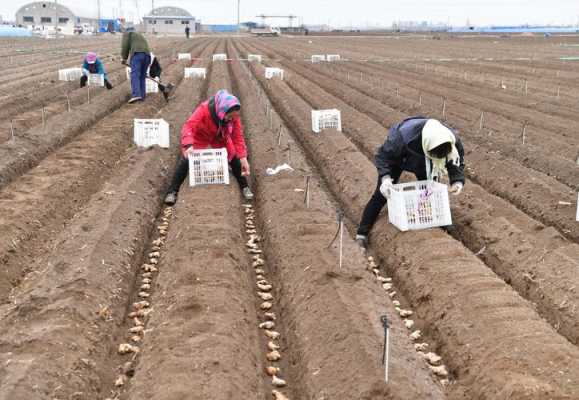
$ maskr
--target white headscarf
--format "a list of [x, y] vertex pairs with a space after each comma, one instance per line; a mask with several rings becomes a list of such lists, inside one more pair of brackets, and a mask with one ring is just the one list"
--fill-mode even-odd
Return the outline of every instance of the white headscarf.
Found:
[[[439, 178], [447, 174], [446, 165], [449, 160], [456, 166], [460, 166], [460, 156], [456, 147], [456, 138], [452, 131], [437, 120], [433, 119], [429, 119], [424, 126], [422, 130], [422, 146], [425, 156], [427, 179], [432, 180], [435, 178]], [[450, 154], [445, 158], [435, 158], [431, 156], [430, 151], [442, 144], [447, 142], [451, 143], [452, 148]]]

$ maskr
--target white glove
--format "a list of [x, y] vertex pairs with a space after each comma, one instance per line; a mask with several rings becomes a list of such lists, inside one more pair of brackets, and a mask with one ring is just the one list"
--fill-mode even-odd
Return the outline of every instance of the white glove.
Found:
[[463, 188], [463, 184], [460, 182], [456, 182], [450, 186], [450, 192], [454, 195], [458, 195], [462, 192]]
[[393, 186], [393, 181], [391, 177], [387, 175], [382, 178], [382, 182], [380, 187], [380, 191], [382, 195], [386, 198], [390, 196], [390, 190]]

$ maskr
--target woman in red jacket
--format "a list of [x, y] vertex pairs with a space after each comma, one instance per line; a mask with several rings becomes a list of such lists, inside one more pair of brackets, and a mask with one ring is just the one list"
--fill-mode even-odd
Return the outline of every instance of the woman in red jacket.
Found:
[[250, 168], [247, 158], [247, 150], [243, 134], [243, 130], [240, 119], [239, 112], [241, 106], [238, 99], [225, 90], [220, 90], [208, 100], [199, 105], [182, 128], [181, 135], [181, 145], [182, 155], [165, 198], [165, 205], [175, 205], [179, 189], [188, 174], [188, 155], [193, 149], [226, 148], [230, 167], [239, 185], [246, 200], [251, 200], [253, 196], [246, 178], [250, 173]]

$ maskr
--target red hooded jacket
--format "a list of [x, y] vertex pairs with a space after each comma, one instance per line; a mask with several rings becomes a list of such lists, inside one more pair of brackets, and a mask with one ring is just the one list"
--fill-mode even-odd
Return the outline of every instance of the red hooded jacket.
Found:
[[208, 100], [199, 105], [181, 129], [181, 144], [183, 154], [187, 145], [192, 145], [194, 149], [221, 148], [225, 147], [227, 150], [229, 162], [234, 158], [243, 158], [247, 157], [247, 150], [244, 138], [242, 125], [238, 116], [231, 121], [220, 126], [218, 124], [210, 112]]

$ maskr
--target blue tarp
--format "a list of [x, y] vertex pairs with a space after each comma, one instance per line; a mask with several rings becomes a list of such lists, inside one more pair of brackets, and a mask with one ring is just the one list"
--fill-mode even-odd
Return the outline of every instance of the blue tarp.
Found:
[[0, 25], [0, 37], [28, 37], [32, 36], [32, 33], [28, 30], [24, 28], [20, 28], [8, 26], [4, 26]]
[[205, 25], [203, 26], [204, 30], [212, 32], [237, 32], [238, 28], [238, 25]]
[[99, 32], [103, 33], [104, 32], [109, 32], [109, 25], [110, 27], [115, 32], [120, 32], [121, 25], [120, 20], [116, 19], [101, 19], [99, 25]]

